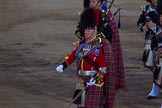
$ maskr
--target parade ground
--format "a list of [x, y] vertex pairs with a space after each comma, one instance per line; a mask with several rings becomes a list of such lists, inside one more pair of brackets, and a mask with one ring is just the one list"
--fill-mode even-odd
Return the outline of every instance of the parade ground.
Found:
[[[0, 0], [0, 108], [65, 108], [71, 101], [75, 87], [76, 63], [72, 65], [61, 74], [57, 73], [55, 68], [74, 47], [72, 43], [78, 40], [74, 33], [74, 32], [79, 20], [79, 12], [81, 12], [83, 8], [83, 0]], [[147, 100], [146, 98], [152, 87], [152, 73], [142, 65], [142, 55], [144, 47], [144, 34], [137, 29], [136, 23], [141, 12], [139, 7], [146, 4], [145, 0], [115, 0], [115, 4], [121, 7], [121, 20], [120, 37], [122, 46], [125, 72], [126, 84], [128, 89], [127, 92], [121, 90], [117, 92], [114, 108], [160, 108], [160, 104], [162, 103], [162, 94], [159, 94], [159, 98], [152, 100]], [[71, 108], [77, 108], [72, 103]], [[113, 6], [112, 10], [114, 13], [116, 9]], [[118, 14], [115, 18], [118, 20]]]

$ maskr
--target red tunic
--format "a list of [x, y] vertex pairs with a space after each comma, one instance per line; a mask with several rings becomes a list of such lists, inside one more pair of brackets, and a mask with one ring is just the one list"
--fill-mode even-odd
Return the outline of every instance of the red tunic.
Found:
[[[80, 59], [80, 61], [78, 67], [79, 70], [84, 71], [97, 70], [95, 71], [99, 72], [99, 68], [107, 67], [106, 66], [103, 52], [103, 48], [101, 45], [98, 49], [94, 48], [93, 48], [90, 50], [88, 55], [85, 55], [92, 60], [97, 64], [98, 64], [98, 67], [96, 67], [93, 65], [87, 62], [84, 57]], [[76, 54], [76, 51], [79, 46], [73, 50], [70, 54], [66, 56], [64, 60], [65, 60], [68, 65], [71, 65], [76, 59], [77, 58], [75, 52]], [[83, 48], [79, 51], [82, 52], [83, 52]], [[95, 54], [95, 52], [96, 50], [96, 53], [100, 53], [99, 54]], [[91, 45], [91, 43], [86, 44], [89, 45]], [[82, 54], [86, 54], [86, 50], [85, 53]]]

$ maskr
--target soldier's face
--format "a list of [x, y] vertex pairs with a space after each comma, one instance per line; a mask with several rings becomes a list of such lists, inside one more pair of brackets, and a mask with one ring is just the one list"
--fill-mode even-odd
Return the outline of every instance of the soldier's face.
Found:
[[97, 1], [99, 0], [90, 0], [90, 4], [89, 5], [91, 8], [96, 7], [100, 7], [100, 5], [101, 3]]
[[84, 35], [85, 39], [90, 39], [96, 36], [96, 30], [87, 28], [87, 29], [84, 30]]
[[157, 0], [151, 0], [153, 6], [157, 6]]
[[162, 25], [162, 15], [160, 15], [160, 25]]

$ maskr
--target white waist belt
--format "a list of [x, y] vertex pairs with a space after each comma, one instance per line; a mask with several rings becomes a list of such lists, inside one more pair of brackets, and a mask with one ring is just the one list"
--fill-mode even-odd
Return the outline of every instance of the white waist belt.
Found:
[[98, 72], [94, 71], [83, 71], [79, 70], [78, 73], [79, 75], [88, 76], [92, 76], [96, 74]]

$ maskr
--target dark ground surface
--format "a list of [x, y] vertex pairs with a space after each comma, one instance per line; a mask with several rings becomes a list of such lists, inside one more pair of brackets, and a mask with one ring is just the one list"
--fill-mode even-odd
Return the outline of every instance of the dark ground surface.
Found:
[[[64, 108], [71, 100], [73, 94], [75, 83], [75, 63], [71, 66], [62, 74], [56, 73], [55, 68], [65, 55], [69, 53], [73, 47], [72, 43], [78, 39], [74, 35], [74, 30], [79, 19], [78, 12], [82, 10], [82, 0], [11, 0], [0, 0], [0, 108]], [[144, 40], [144, 34], [139, 31], [136, 26], [136, 22], [140, 12], [139, 6], [147, 3], [141, 0], [116, 0], [116, 4], [122, 7], [121, 15], [122, 27], [120, 30], [122, 47], [123, 49], [123, 54], [125, 69], [126, 80], [128, 91], [126, 92], [121, 91], [117, 92], [116, 100], [114, 108], [160, 108], [160, 104], [162, 101], [162, 95], [159, 95], [159, 98], [154, 100], [147, 100], [146, 97], [150, 90], [152, 81], [151, 79], [152, 73], [142, 66], [141, 57], [144, 46], [143, 44]], [[72, 104], [71, 108], [76, 108], [76, 106]]]

